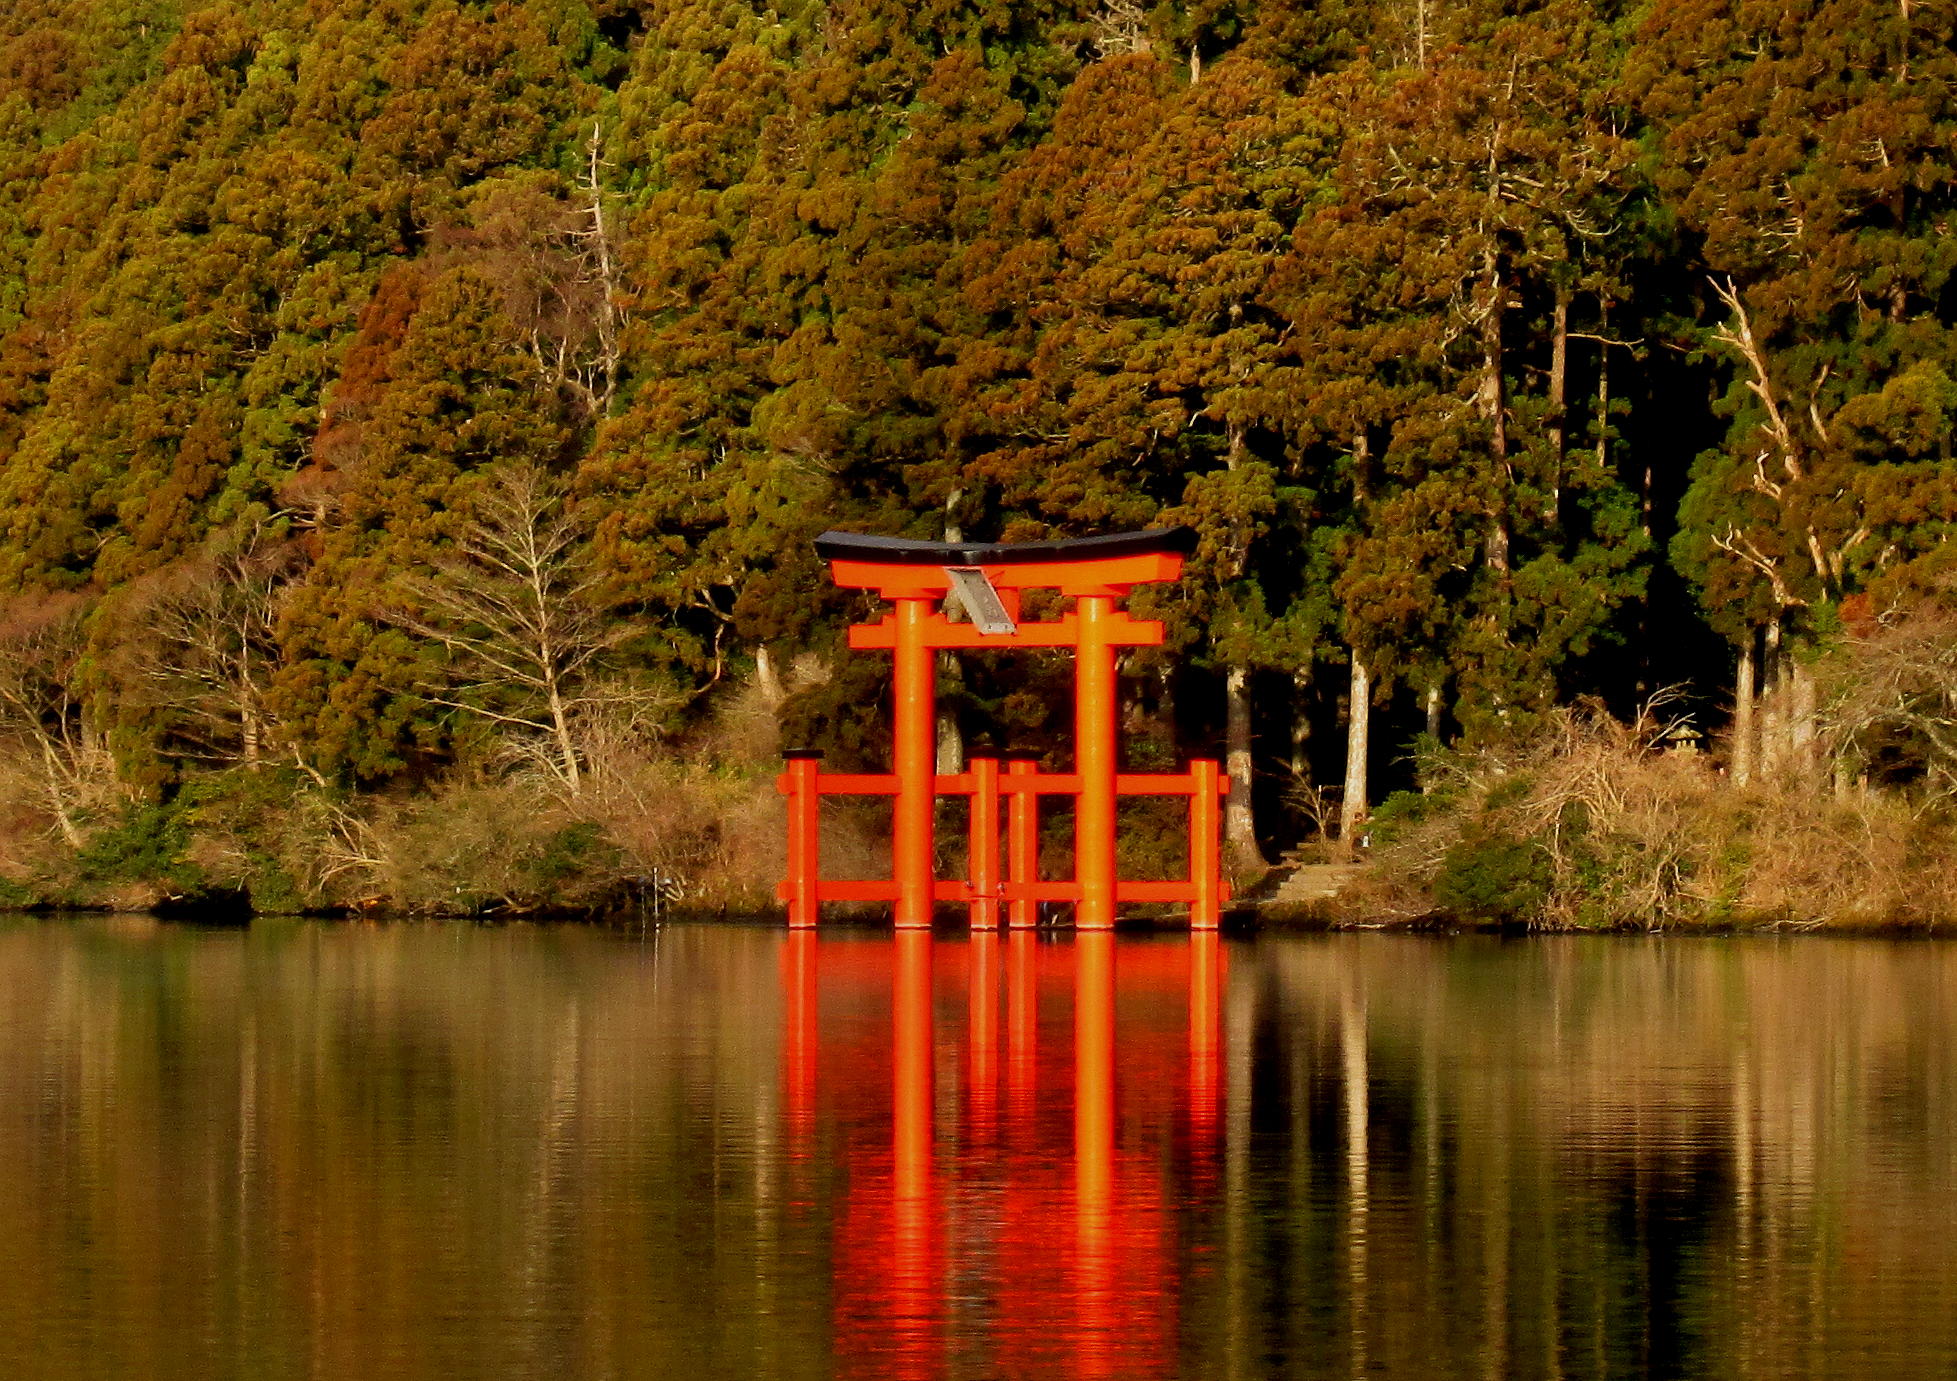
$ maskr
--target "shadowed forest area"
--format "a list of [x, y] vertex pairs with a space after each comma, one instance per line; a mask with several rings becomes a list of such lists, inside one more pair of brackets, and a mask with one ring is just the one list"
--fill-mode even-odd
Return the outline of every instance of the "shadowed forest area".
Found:
[[[774, 756], [785, 742], [880, 766], [886, 663], [842, 650], [859, 599], [830, 590], [809, 541], [822, 528], [1005, 541], [1187, 523], [1202, 535], [1185, 582], [1135, 600], [1169, 635], [1121, 667], [1131, 765], [1226, 757], [1232, 869], [1246, 883], [1287, 851], [1331, 859], [1368, 844], [1374, 878], [1341, 904], [1360, 914], [1567, 925], [1938, 920], [1957, 908], [1957, 598], [1952, 582], [1957, 5], [1950, 0], [1679, 0], [1658, 4], [1067, 0], [784, 0], [770, 9], [708, 0], [17, 0], [0, 11], [0, 903], [397, 909], [458, 914], [621, 906], [653, 885], [698, 906], [767, 906], [782, 854]], [[945, 657], [941, 758], [984, 744], [1068, 755], [1064, 662]], [[876, 867], [879, 820], [865, 814], [831, 828], [837, 872]], [[1144, 863], [1160, 841], [1139, 817], [1126, 844]]]

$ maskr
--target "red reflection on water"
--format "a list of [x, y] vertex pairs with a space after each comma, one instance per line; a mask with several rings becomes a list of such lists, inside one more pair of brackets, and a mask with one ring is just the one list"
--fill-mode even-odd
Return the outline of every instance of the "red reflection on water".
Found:
[[[860, 1027], [851, 1040], [824, 1043], [824, 1077], [830, 1079], [854, 1134], [846, 1138], [847, 1189], [835, 1207], [832, 1252], [835, 1345], [845, 1372], [907, 1379], [936, 1377], [944, 1373], [943, 1221], [934, 1166], [933, 948], [928, 932], [899, 932], [889, 943], [825, 946], [847, 963], [825, 966], [825, 987], [835, 991], [836, 1006], [860, 1008], [879, 979], [888, 984], [891, 1020], [883, 1042]], [[876, 1086], [878, 1069], [888, 1069], [883, 1119], [859, 1106]], [[880, 1140], [864, 1133], [879, 1121], [887, 1130]]]
[[995, 932], [974, 932], [969, 941], [970, 952], [967, 1083], [967, 1123], [970, 1143], [975, 1147], [990, 1147], [996, 1142], [998, 1109], [998, 1021], [999, 935]]
[[[842, 1374], [931, 1378], [948, 1373], [947, 1323], [956, 1315], [961, 1338], [985, 1338], [985, 1374], [1142, 1377], [1174, 1374], [1177, 1360], [1177, 1265], [1170, 1210], [1178, 1192], [1204, 1194], [1215, 1180], [1220, 1127], [1222, 958], [1213, 934], [1187, 944], [1123, 943], [1097, 932], [1057, 945], [1023, 932], [942, 943], [921, 931], [879, 941], [799, 939], [822, 945], [823, 1013], [844, 1031], [820, 1040], [823, 1111], [840, 1130], [848, 1176], [833, 1215], [833, 1343]], [[807, 980], [817, 971], [813, 953], [784, 959], [784, 1069], [791, 1158], [820, 1134], [797, 1073], [818, 1049]], [[1041, 1039], [1042, 1017], [1071, 1022], [1073, 1039]], [[999, 1012], [1002, 975], [1005, 1007], [1003, 1071]], [[888, 1027], [867, 1018], [887, 999]], [[939, 1071], [951, 1087], [939, 1108]], [[936, 1005], [934, 983], [952, 1000]]]
[[1008, 956], [1008, 1068], [1007, 1115], [1014, 1146], [1028, 1148], [1034, 1136], [1033, 1123], [1037, 1084], [1036, 1074], [1038, 999], [1037, 937], [1029, 930], [1012, 930], [1007, 936]]
[[805, 1160], [813, 1130], [818, 1040], [816, 981], [816, 936], [806, 931], [789, 932], [781, 951], [783, 1001], [782, 1056], [784, 1113], [791, 1153]]
[[1192, 933], [1189, 943], [1189, 1072], [1187, 1101], [1191, 1171], [1194, 1189], [1206, 1194], [1214, 1188], [1219, 1168], [1222, 1081], [1221, 997], [1225, 962], [1217, 933], [1210, 931]]

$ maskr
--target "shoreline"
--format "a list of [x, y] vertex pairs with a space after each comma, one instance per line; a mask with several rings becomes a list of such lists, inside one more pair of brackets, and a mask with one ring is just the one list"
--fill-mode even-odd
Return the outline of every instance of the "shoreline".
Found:
[[[1323, 904], [1272, 901], [1226, 909], [1219, 933], [1228, 938], [1263, 932], [1302, 934], [1389, 934], [1438, 937], [1475, 936], [1512, 939], [1571, 936], [1635, 937], [1793, 937], [1957, 939], [1957, 919], [1928, 921], [1914, 918], [1817, 920], [1767, 916], [1653, 926], [1594, 926], [1477, 922], [1440, 913], [1382, 918], [1335, 914]], [[376, 924], [439, 924], [579, 926], [619, 930], [648, 929], [668, 925], [716, 925], [787, 929], [785, 908], [667, 907], [656, 913], [573, 907], [514, 908], [483, 912], [444, 912], [388, 907], [345, 907], [295, 911], [261, 910], [236, 905], [165, 902], [145, 906], [102, 902], [0, 905], [0, 917], [39, 918], [138, 916], [161, 922], [201, 927], [244, 927], [268, 921], [329, 921]], [[1187, 922], [1179, 917], [1139, 915], [1119, 919], [1114, 934], [1155, 935], [1189, 933]], [[889, 916], [844, 914], [823, 921], [817, 932], [893, 933]], [[969, 927], [947, 908], [931, 928], [934, 934], [969, 933]], [[1073, 935], [1077, 927], [1065, 920], [1034, 926], [1033, 933], [1045, 936]]]

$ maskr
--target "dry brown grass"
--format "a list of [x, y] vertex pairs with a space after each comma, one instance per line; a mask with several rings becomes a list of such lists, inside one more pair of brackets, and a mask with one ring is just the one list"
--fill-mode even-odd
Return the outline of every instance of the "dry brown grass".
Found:
[[1427, 798], [1398, 812], [1404, 823], [1386, 825], [1368, 885], [1352, 894], [1351, 906], [1387, 916], [1433, 911], [1435, 891], [1493, 857], [1494, 840], [1541, 895], [1519, 918], [1549, 928], [1652, 928], [1711, 923], [1766, 923], [1803, 926], [1907, 923], [1932, 925], [1957, 916], [1957, 843], [1948, 819], [1916, 809], [1901, 794], [1852, 791], [1836, 797], [1794, 780], [1735, 788], [1709, 756], [1672, 747], [1661, 706], [1626, 724], [1588, 706], [1559, 713], [1549, 732], [1520, 746], [1442, 755], [1427, 765]]
[[[588, 740], [589, 784], [572, 808], [578, 817], [600, 825], [638, 870], [673, 880], [683, 905], [738, 911], [763, 910], [777, 905], [775, 889], [786, 869], [786, 803], [774, 785], [781, 770], [777, 691], [753, 679], [725, 695], [710, 720], [685, 740], [673, 741], [627, 732]], [[834, 799], [822, 808], [822, 870], [831, 878], [887, 876], [887, 805]], [[788, 690], [801, 690], [823, 674], [819, 664], [805, 658], [790, 669]]]

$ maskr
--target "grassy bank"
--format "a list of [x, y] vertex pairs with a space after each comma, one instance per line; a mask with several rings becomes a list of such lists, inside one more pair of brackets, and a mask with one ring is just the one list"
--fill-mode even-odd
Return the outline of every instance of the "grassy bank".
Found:
[[[253, 913], [330, 913], [472, 917], [637, 915], [653, 900], [678, 911], [747, 914], [770, 911], [783, 865], [785, 810], [774, 785], [779, 749], [773, 705], [751, 687], [689, 738], [593, 738], [577, 790], [546, 774], [452, 771], [423, 785], [357, 795], [323, 787], [298, 769], [268, 765], [202, 774], [161, 803], [106, 792], [87, 813], [67, 822], [34, 804], [31, 762], [0, 761], [0, 797], [15, 803], [0, 820], [0, 908], [229, 909]], [[1793, 772], [1735, 786], [1720, 758], [1684, 747], [1660, 715], [1625, 724], [1595, 710], [1562, 711], [1517, 745], [1430, 751], [1421, 760], [1421, 789], [1392, 796], [1374, 812], [1361, 868], [1341, 873], [1336, 894], [1298, 905], [1279, 898], [1253, 911], [1265, 924], [1490, 926], [1569, 930], [1776, 926], [1934, 928], [1957, 915], [1957, 820], [1939, 796]], [[824, 867], [829, 876], [874, 876], [886, 864], [876, 803], [838, 804], [824, 814]], [[1181, 819], [1129, 819], [1122, 867], [1137, 875], [1174, 869]], [[1064, 874], [1070, 862], [1065, 820], [1049, 819], [1048, 864]], [[942, 829], [946, 869], [959, 869], [962, 826]]]
[[1366, 866], [1337, 896], [1269, 918], [1351, 925], [1434, 923], [1567, 930], [1739, 927], [1933, 928], [1957, 918], [1957, 822], [1940, 802], [1917, 793], [1871, 787], [1866, 780], [1790, 772], [1737, 786], [1719, 759], [1680, 743], [1662, 717], [1649, 714], [1628, 725], [1596, 711], [1563, 711], [1526, 744], [1469, 751], [1430, 751], [1421, 762], [1422, 790], [1390, 797], [1374, 814]]
[[[424, 784], [358, 794], [323, 786], [296, 768], [268, 764], [200, 774], [160, 803], [105, 788], [89, 810], [66, 820], [35, 803], [34, 764], [17, 757], [0, 762], [0, 796], [17, 803], [0, 821], [0, 907], [75, 909], [233, 908], [258, 913], [370, 913], [463, 917], [530, 915], [596, 916], [637, 910], [656, 890], [663, 904], [697, 910], [753, 910], [771, 905], [781, 865], [784, 812], [773, 783], [778, 769], [772, 711], [748, 692], [686, 740], [622, 733], [588, 743], [585, 770], [574, 791], [549, 774], [452, 770]], [[846, 821], [834, 846], [847, 853], [851, 840]]]

